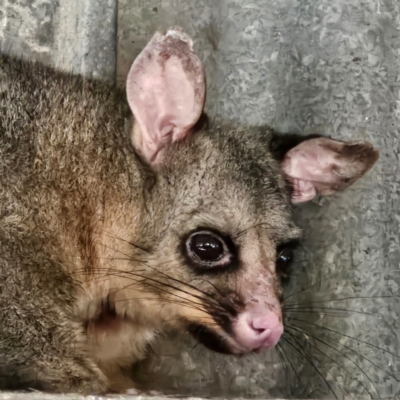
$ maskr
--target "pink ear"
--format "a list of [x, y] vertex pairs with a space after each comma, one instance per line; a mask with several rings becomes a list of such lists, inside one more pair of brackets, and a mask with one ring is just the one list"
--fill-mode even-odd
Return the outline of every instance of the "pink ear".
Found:
[[282, 166], [285, 177], [291, 184], [293, 189], [292, 196], [292, 203], [298, 203], [308, 201], [312, 199], [318, 194], [327, 196], [344, 190], [369, 171], [379, 158], [379, 151], [367, 142], [358, 142], [344, 143], [325, 138], [318, 138], [304, 141], [286, 153]]
[[130, 70], [127, 81], [127, 96], [129, 104], [135, 118], [133, 137], [135, 147], [150, 164], [157, 164], [160, 160], [161, 151], [170, 143], [181, 139], [190, 133], [191, 128], [196, 124], [202, 112], [205, 98], [205, 81], [202, 63], [193, 52], [193, 44], [191, 38], [179, 28], [172, 28], [164, 35], [158, 32], [153, 37], [149, 43], [135, 60]]

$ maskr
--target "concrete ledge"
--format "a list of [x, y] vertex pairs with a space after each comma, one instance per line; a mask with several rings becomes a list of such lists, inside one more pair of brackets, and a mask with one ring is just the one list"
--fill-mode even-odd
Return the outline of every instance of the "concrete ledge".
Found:
[[[75, 394], [64, 394], [58, 395], [48, 394], [44, 394], [40, 392], [30, 393], [18, 393], [4, 392], [0, 394], [0, 400], [120, 400], [161, 400], [165, 399], [176, 400], [200, 400], [203, 398], [193, 397], [169, 397], [158, 395], [160, 396], [123, 396], [119, 395], [103, 396], [82, 396]], [[230, 399], [231, 400], [239, 400], [239, 399]], [[277, 400], [285, 400], [283, 399], [274, 399]], [[218, 398], [214, 398], [214, 400], [218, 400]], [[240, 399], [241, 400], [246, 400], [244, 399]]]

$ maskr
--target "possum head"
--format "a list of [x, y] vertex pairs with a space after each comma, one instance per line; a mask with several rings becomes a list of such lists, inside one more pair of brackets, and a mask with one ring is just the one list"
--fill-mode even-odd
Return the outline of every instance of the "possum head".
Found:
[[173, 28], [165, 34], [157, 33], [133, 63], [127, 81], [127, 98], [135, 119], [132, 136], [134, 147], [150, 171], [151, 183], [145, 190], [146, 212], [137, 236], [140, 243], [147, 251], [140, 268], [141, 290], [147, 292], [149, 298], [155, 299], [149, 309], [159, 306], [159, 317], [171, 325], [191, 332], [201, 343], [216, 351], [239, 354], [271, 348], [277, 343], [283, 332], [282, 303], [280, 276], [285, 274], [292, 258], [291, 247], [301, 233], [291, 220], [291, 204], [311, 200], [316, 194], [330, 195], [343, 190], [365, 174], [377, 160], [379, 152], [366, 142], [342, 143], [326, 138], [313, 138], [288, 148], [280, 157], [274, 149], [273, 136], [268, 128], [240, 128], [227, 125], [208, 125], [202, 122], [205, 93], [205, 81], [202, 64], [193, 52], [191, 39], [179, 28]]

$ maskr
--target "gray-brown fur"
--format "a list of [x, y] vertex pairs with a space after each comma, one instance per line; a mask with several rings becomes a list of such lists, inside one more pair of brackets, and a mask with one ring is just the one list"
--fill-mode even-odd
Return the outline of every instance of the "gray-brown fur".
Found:
[[[16, 370], [22, 379], [37, 380], [65, 391], [82, 381], [82, 388], [99, 390], [106, 386], [99, 379], [97, 370], [84, 354], [84, 333], [81, 322], [73, 312], [76, 286], [82, 278], [72, 271], [76, 268], [91, 273], [96, 255], [92, 245], [92, 215], [94, 210], [103, 207], [106, 193], [128, 185], [127, 177], [121, 178], [118, 173], [124, 160], [115, 138], [121, 135], [124, 125], [120, 106], [114, 93], [101, 84], [85, 83], [79, 78], [61, 75], [44, 68], [2, 57], [0, 63], [1, 105], [0, 124], [1, 211], [0, 228], [1, 346], [0, 352], [4, 355], [7, 369]], [[128, 196], [133, 194], [125, 191]]]
[[[271, 131], [267, 128], [232, 127], [226, 124], [199, 125], [193, 134], [168, 146], [164, 151], [161, 164], [153, 168], [143, 161], [132, 145], [132, 121], [125, 95], [101, 83], [55, 72], [40, 65], [27, 63], [1, 56], [0, 64], [0, 364], [7, 373], [4, 387], [12, 387], [14, 383], [55, 391], [105, 392], [111, 390], [122, 391], [135, 385], [126, 371], [146, 354], [146, 347], [158, 333], [187, 329], [198, 323], [220, 335], [222, 343], [230, 333], [222, 327], [243, 309], [246, 293], [266, 293], [279, 299], [281, 289], [275, 268], [276, 248], [281, 243], [299, 237], [299, 229], [291, 222], [290, 199], [279, 164], [270, 151]], [[211, 228], [230, 236], [240, 250], [239, 264], [234, 269], [221, 273], [199, 274], [189, 266], [181, 250], [182, 240], [198, 226]]]

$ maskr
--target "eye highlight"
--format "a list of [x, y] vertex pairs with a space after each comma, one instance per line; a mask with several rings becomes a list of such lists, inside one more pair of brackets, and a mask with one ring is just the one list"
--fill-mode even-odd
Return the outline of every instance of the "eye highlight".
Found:
[[234, 245], [229, 239], [218, 233], [207, 229], [199, 229], [188, 236], [185, 243], [184, 249], [191, 265], [198, 270], [206, 272], [214, 272], [224, 270], [232, 266], [234, 258]]
[[277, 251], [276, 264], [276, 269], [277, 273], [283, 281], [288, 281], [290, 274], [290, 268], [293, 262], [294, 258], [294, 250], [298, 245], [298, 241], [294, 241], [285, 244], [278, 247]]
[[215, 236], [205, 232], [199, 233], [192, 236], [190, 241], [189, 246], [191, 253], [201, 261], [206, 262], [214, 262], [218, 261], [223, 257], [224, 253], [224, 248], [223, 244], [220, 239]]
[[292, 249], [288, 248], [285, 248], [279, 252], [276, 262], [276, 268], [278, 273], [281, 277], [283, 279], [287, 279], [289, 276], [289, 270], [292, 263], [294, 257]]

